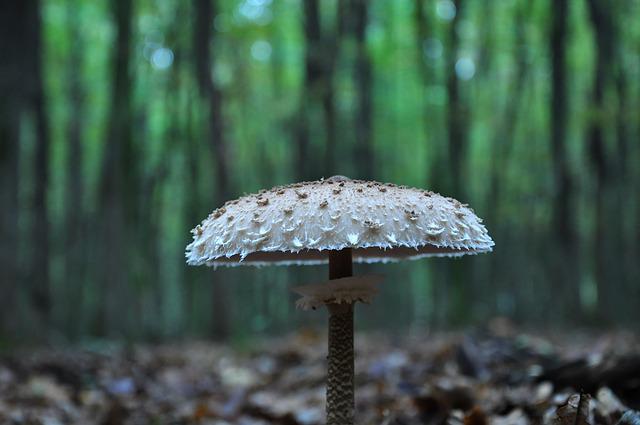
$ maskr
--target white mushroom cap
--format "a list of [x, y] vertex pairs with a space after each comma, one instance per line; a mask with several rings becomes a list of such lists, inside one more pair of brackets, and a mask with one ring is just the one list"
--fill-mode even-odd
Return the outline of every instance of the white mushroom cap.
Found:
[[328, 262], [328, 251], [352, 248], [353, 262], [384, 262], [435, 256], [458, 256], [492, 251], [494, 244], [482, 222], [469, 207], [456, 200], [428, 191], [391, 184], [356, 180], [336, 176], [329, 179], [277, 187], [231, 201], [215, 211], [193, 230], [193, 242], [186, 247], [187, 264], [217, 266], [282, 264], [319, 264]]

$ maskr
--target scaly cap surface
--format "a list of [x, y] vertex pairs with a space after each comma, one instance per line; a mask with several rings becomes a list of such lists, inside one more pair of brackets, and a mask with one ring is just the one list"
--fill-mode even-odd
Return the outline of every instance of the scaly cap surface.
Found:
[[482, 222], [468, 206], [456, 200], [428, 191], [372, 181], [351, 180], [340, 175], [328, 179], [277, 187], [231, 201], [215, 211], [192, 231], [194, 240], [185, 248], [188, 265], [215, 265], [318, 264], [328, 262], [327, 251], [352, 248], [353, 262], [383, 262], [434, 256], [458, 256], [492, 251], [494, 244]]

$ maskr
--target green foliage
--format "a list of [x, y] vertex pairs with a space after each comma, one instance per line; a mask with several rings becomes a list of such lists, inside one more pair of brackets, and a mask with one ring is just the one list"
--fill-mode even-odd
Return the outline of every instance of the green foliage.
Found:
[[[568, 119], [566, 135], [567, 173], [572, 177], [572, 219], [578, 233], [576, 270], [567, 286], [575, 289], [555, 296], [553, 257], [562, 256], [553, 226], [555, 187], [550, 140], [551, 67], [549, 45], [550, 0], [465, 1], [457, 19], [458, 51], [451, 52], [452, 22], [441, 9], [454, 4], [448, 1], [424, 1], [426, 38], [421, 40], [416, 12], [419, 0], [369, 1], [364, 52], [372, 73], [371, 87], [373, 172], [368, 178], [442, 190], [453, 174], [462, 175], [464, 190], [459, 196], [485, 218], [497, 244], [496, 254], [455, 262], [454, 272], [443, 270], [443, 260], [373, 268], [388, 275], [382, 301], [361, 311], [365, 322], [376, 327], [423, 326], [467, 323], [505, 314], [524, 321], [556, 320], [627, 323], [639, 317], [632, 298], [640, 296], [637, 280], [638, 222], [640, 71], [638, 65], [640, 1], [626, 0], [609, 5], [614, 16], [616, 48], [602, 105], [593, 103], [593, 83], [597, 57], [596, 32], [586, 2], [570, 0], [566, 56]], [[49, 261], [53, 309], [50, 327], [71, 338], [92, 335], [147, 337], [208, 334], [212, 326], [212, 310], [224, 304], [236, 338], [263, 332], [281, 332], [319, 319], [294, 311], [288, 285], [314, 281], [327, 272], [322, 269], [187, 270], [182, 252], [189, 239], [188, 230], [218, 205], [208, 101], [200, 89], [194, 70], [194, 18], [197, 2], [140, 0], [133, 3], [133, 29], [128, 75], [132, 80], [130, 117], [137, 181], [126, 181], [136, 197], [122, 245], [126, 284], [118, 293], [121, 316], [104, 319], [103, 296], [113, 289], [100, 285], [101, 266], [99, 225], [106, 219], [100, 206], [105, 155], [120, 142], [107, 139], [115, 68], [112, 59], [117, 33], [110, 3], [81, 0], [43, 0], [44, 74], [50, 136], [50, 174], [47, 180], [51, 259], [31, 259], [29, 246], [23, 246], [24, 267], [36, 267], [39, 261]], [[229, 149], [230, 191], [236, 195], [297, 180], [296, 154], [301, 116], [307, 121], [311, 154], [309, 165], [318, 178], [333, 174], [358, 175], [363, 158], [356, 151], [359, 102], [356, 36], [339, 31], [342, 1], [320, 1], [322, 36], [334, 41], [332, 82], [337, 134], [334, 148], [327, 145], [327, 127], [321, 99], [307, 90], [305, 60], [309, 50], [304, 27], [304, 7], [300, 0], [248, 1], [218, 0], [210, 24], [211, 79], [219, 90], [225, 137]], [[449, 161], [449, 98], [450, 55], [461, 68], [456, 77], [460, 106], [467, 115], [462, 166], [455, 170]], [[623, 223], [625, 231], [604, 234], [616, 252], [606, 273], [597, 275], [593, 252], [598, 241], [596, 191], [604, 190], [620, 210], [607, 212], [606, 220]], [[628, 173], [599, 187], [589, 159], [588, 128], [594, 121], [603, 129], [606, 160], [612, 170], [625, 169]], [[70, 205], [69, 172], [80, 166], [81, 205]], [[70, 160], [70, 133], [77, 120], [81, 147], [81, 163]], [[69, 225], [82, 228], [81, 254], [68, 252]], [[25, 166], [19, 179], [28, 200], [32, 168]], [[214, 300], [211, 282], [215, 278], [224, 286], [225, 300]], [[29, 136], [21, 137], [21, 153], [29, 158]], [[68, 258], [79, 255], [80, 269], [69, 270]], [[20, 216], [30, 221], [28, 202], [21, 202]], [[70, 209], [77, 209], [78, 222], [68, 223]], [[327, 149], [334, 149], [332, 161], [324, 162]], [[71, 84], [75, 78], [80, 92], [74, 93]], [[500, 183], [493, 193], [492, 176]]]

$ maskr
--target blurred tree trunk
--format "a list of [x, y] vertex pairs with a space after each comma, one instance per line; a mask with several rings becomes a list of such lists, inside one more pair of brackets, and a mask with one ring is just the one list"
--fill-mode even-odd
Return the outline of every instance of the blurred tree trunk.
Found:
[[605, 128], [607, 109], [605, 94], [612, 72], [615, 48], [615, 31], [612, 6], [609, 2], [598, 0], [587, 0], [595, 38], [595, 69], [592, 86], [592, 112], [587, 131], [588, 153], [595, 179], [594, 197], [595, 211], [594, 259], [596, 268], [595, 273], [598, 291], [599, 320], [611, 319], [611, 314], [615, 313], [611, 287], [617, 287], [621, 276], [613, 272], [612, 264], [617, 263], [621, 257], [620, 246], [612, 246], [612, 240], [623, 237], [616, 234], [612, 219], [621, 220], [619, 216], [623, 211], [611, 211], [611, 204], [616, 201], [611, 198], [611, 183], [614, 178], [607, 152], [605, 136]]
[[[170, 68], [165, 71], [168, 75], [163, 114], [167, 119], [163, 139], [163, 151], [166, 157], [173, 159], [159, 162], [146, 176], [144, 184], [143, 211], [151, 211], [149, 222], [141, 238], [146, 250], [145, 264], [157, 299], [156, 310], [148, 322], [144, 326], [156, 331], [161, 337], [174, 336], [185, 329], [187, 312], [192, 312], [187, 302], [192, 294], [192, 286], [186, 283], [181, 271], [185, 269], [180, 266], [177, 278], [168, 273], [170, 269], [163, 259], [163, 251], [162, 247], [164, 243], [163, 224], [164, 217], [176, 215], [176, 202], [172, 193], [168, 194], [165, 188], [171, 184], [172, 173], [178, 166], [174, 158], [180, 158], [182, 154], [189, 155], [189, 128], [184, 126], [185, 118], [189, 113], [181, 94], [185, 93], [184, 78], [185, 63], [191, 40], [182, 36], [185, 26], [191, 19], [190, 2], [179, 2], [173, 5], [173, 23], [166, 30], [165, 35], [166, 39], [165, 43], [173, 49], [174, 59]], [[191, 189], [184, 194], [184, 199], [187, 206], [198, 195], [197, 184], [186, 185]], [[141, 310], [141, 316], [145, 318], [145, 311]], [[187, 221], [194, 224], [197, 219]], [[191, 171], [197, 174], [197, 169]], [[188, 176], [184, 179], [188, 182]]]
[[40, 14], [40, 2], [36, 0], [29, 0], [29, 18], [28, 22], [30, 45], [28, 52], [29, 56], [29, 70], [27, 82], [33, 114], [35, 130], [35, 169], [33, 209], [34, 217], [31, 239], [31, 267], [30, 279], [33, 285], [31, 300], [42, 326], [46, 325], [50, 315], [51, 305], [51, 297], [49, 285], [49, 224], [47, 198], [49, 167], [49, 134], [46, 111], [45, 93], [42, 66], [42, 32]]
[[[531, 14], [531, 1], [518, 4], [515, 14], [514, 34], [515, 69], [512, 74], [514, 78], [509, 87], [510, 93], [497, 123], [493, 143], [492, 161], [487, 199], [487, 225], [495, 240], [501, 242], [505, 247], [517, 242], [513, 240], [515, 236], [502, 222], [501, 218], [505, 212], [503, 206], [508, 198], [504, 196], [505, 184], [508, 180], [507, 174], [516, 140], [516, 128], [525, 100], [525, 89], [529, 76], [530, 66], [527, 62], [527, 50], [523, 47], [527, 45], [526, 31], [527, 19]], [[499, 250], [491, 255], [491, 265], [489, 282], [494, 289], [493, 298], [495, 303], [502, 295], [512, 292], [511, 288], [505, 287], [504, 283], [508, 281], [515, 281], [509, 275], [505, 276], [505, 272], [509, 273], [515, 268], [504, 268], [503, 265], [512, 260], [513, 253]], [[499, 315], [507, 313], [500, 310], [500, 306], [495, 305]]]
[[[640, 254], [639, 250], [640, 236], [639, 230], [640, 224], [638, 214], [638, 204], [640, 199], [633, 183], [633, 170], [638, 168], [639, 162], [633, 162], [634, 149], [629, 142], [634, 139], [632, 126], [634, 109], [629, 95], [632, 84], [622, 47], [619, 47], [616, 52], [615, 90], [617, 95], [616, 132], [617, 146], [616, 165], [617, 175], [616, 194], [617, 210], [623, 212], [624, 219], [615, 221], [618, 235], [620, 235], [620, 244], [617, 249], [621, 254], [620, 258], [621, 264], [619, 269], [625, 271], [621, 274], [624, 281], [624, 290], [619, 292], [632, 295], [636, 291], [640, 296], [640, 288], [635, 283], [635, 277], [634, 267], [638, 267], [635, 260]], [[629, 13], [628, 7], [622, 7], [618, 16]], [[627, 203], [636, 204], [635, 208], [626, 206]], [[629, 312], [631, 316], [633, 312]]]
[[128, 257], [129, 233], [132, 229], [128, 225], [134, 213], [137, 180], [135, 174], [137, 163], [133, 145], [131, 120], [132, 116], [130, 62], [132, 26], [132, 0], [118, 0], [112, 3], [116, 35], [111, 61], [113, 76], [111, 95], [111, 102], [102, 168], [100, 195], [100, 220], [102, 224], [102, 239], [97, 241], [98, 246], [102, 245], [100, 262], [104, 268], [100, 279], [105, 292], [103, 314], [96, 325], [98, 334], [106, 335], [114, 328], [120, 331], [126, 331], [126, 326], [123, 316], [123, 303], [126, 298], [123, 294], [127, 287], [130, 261]]
[[[65, 186], [66, 190], [65, 202], [66, 213], [64, 226], [65, 232], [64, 248], [65, 254], [65, 267], [66, 285], [70, 288], [64, 293], [69, 295], [67, 302], [71, 305], [82, 306], [82, 294], [86, 285], [83, 278], [85, 254], [83, 236], [86, 232], [83, 208], [84, 190], [82, 169], [83, 165], [82, 139], [84, 115], [84, 92], [81, 80], [83, 45], [77, 8], [79, 3], [75, 0], [69, 0], [67, 7], [67, 14], [70, 45], [68, 68], [68, 87], [70, 112], [66, 130], [68, 149], [66, 180]], [[79, 335], [82, 330], [77, 311], [69, 311], [65, 319], [65, 324], [72, 333]]]
[[450, 181], [447, 194], [457, 199], [464, 200], [466, 195], [463, 190], [462, 183], [465, 173], [465, 159], [467, 147], [468, 119], [468, 107], [461, 98], [459, 83], [455, 67], [458, 59], [459, 37], [457, 28], [461, 18], [463, 0], [454, 0], [456, 14], [450, 25], [449, 38], [449, 44], [447, 52], [447, 81], [446, 86], [448, 97], [447, 121], [448, 135]]
[[372, 93], [372, 68], [366, 44], [366, 29], [368, 21], [368, 2], [364, 0], [353, 0], [352, 7], [355, 41], [356, 39], [355, 76], [358, 99], [355, 128], [356, 140], [356, 146], [355, 159], [359, 169], [359, 177], [365, 179], [372, 179], [376, 177], [374, 173], [373, 134], [372, 122], [373, 116]]
[[3, 283], [0, 287], [0, 333], [10, 334], [16, 331], [18, 325], [15, 320], [16, 311], [12, 308], [16, 303], [16, 294], [21, 282], [18, 261], [19, 242], [18, 221], [19, 216], [18, 203], [20, 132], [21, 119], [27, 104], [27, 94], [22, 80], [27, 73], [28, 64], [25, 52], [29, 52], [29, 14], [30, 2], [0, 2], [0, 50], [4, 58], [0, 62], [0, 205], [0, 231], [2, 235], [2, 243], [0, 243], [0, 267], [2, 271]]
[[[418, 58], [418, 68], [423, 85], [422, 89], [423, 93], [427, 93], [428, 87], [436, 83], [435, 66], [431, 63], [427, 63], [427, 56], [425, 50], [425, 43], [433, 37], [433, 27], [434, 23], [432, 18], [427, 12], [425, 5], [425, 0], [415, 0], [414, 9], [414, 18], [416, 30], [416, 47]], [[425, 95], [423, 101], [423, 120], [425, 124], [425, 139], [428, 146], [427, 150], [427, 163], [429, 166], [426, 172], [426, 178], [427, 182], [431, 183], [433, 188], [440, 186], [441, 174], [441, 142], [438, 142], [440, 138], [435, 133], [437, 129], [435, 120], [433, 118], [433, 113], [429, 107], [429, 101]], [[430, 0], [428, 5], [432, 6]]]
[[567, 111], [566, 68], [566, 40], [568, 13], [568, 0], [551, 0], [552, 19], [551, 36], [550, 40], [552, 85], [551, 90], [552, 95], [551, 102], [551, 142], [554, 180], [556, 190], [554, 198], [554, 230], [561, 245], [571, 244], [574, 237], [571, 222], [570, 200], [571, 196], [571, 179], [567, 157], [566, 136]]
[[[490, 74], [493, 68], [495, 60], [496, 43], [497, 37], [495, 29], [500, 20], [496, 15], [496, 7], [499, 3], [489, 1], [483, 5], [480, 25], [483, 29], [481, 36], [476, 68], [476, 76], [481, 76], [484, 74]], [[521, 5], [516, 1], [514, 4], [514, 9], [518, 9]], [[519, 12], [517, 10], [514, 17], [510, 17], [510, 19], [518, 19]]]
[[[215, 33], [212, 29], [213, 18], [217, 15], [214, 0], [195, 0], [194, 12], [195, 16], [194, 41], [195, 67], [197, 80], [201, 93], [208, 105], [209, 138], [211, 143], [212, 159], [216, 169], [216, 205], [220, 205], [229, 198], [231, 192], [228, 166], [230, 162], [228, 148], [224, 126], [224, 120], [222, 107], [223, 101], [222, 93], [212, 77], [215, 66], [215, 55], [211, 55], [210, 47], [214, 42]], [[217, 339], [222, 339], [228, 336], [229, 330], [228, 316], [226, 305], [228, 301], [225, 288], [218, 272], [213, 278], [212, 287], [213, 297], [212, 318], [213, 322], [212, 336]]]
[[202, 96], [206, 99], [209, 109], [209, 135], [212, 151], [212, 158], [216, 168], [216, 183], [217, 195], [220, 200], [225, 200], [231, 195], [228, 166], [230, 162], [228, 145], [224, 129], [223, 100], [222, 92], [213, 79], [213, 74], [215, 67], [215, 55], [211, 54], [210, 46], [215, 44], [215, 32], [212, 25], [213, 19], [216, 15], [215, 0], [195, 0], [195, 11], [194, 46], [196, 75]]
[[630, 177], [628, 159], [633, 150], [630, 149], [629, 140], [633, 138], [630, 118], [631, 112], [631, 108], [629, 100], [630, 84], [629, 77], [624, 62], [623, 54], [618, 53], [616, 57], [617, 68], [615, 74], [615, 85], [618, 103], [617, 107], [616, 122], [615, 121], [616, 129], [617, 147], [616, 166], [620, 183], [625, 184], [628, 182], [627, 178]]
[[[344, 32], [344, 24], [347, 2], [339, 2], [336, 21], [332, 29], [322, 28], [321, 17], [321, 3], [317, 0], [304, 1], [305, 67], [304, 85], [300, 101], [300, 108], [296, 116], [295, 130], [296, 152], [294, 169], [299, 180], [307, 180], [318, 178], [322, 175], [326, 177], [340, 172], [336, 164], [338, 144], [334, 75], [340, 49], [341, 39]], [[317, 140], [324, 141], [324, 164], [318, 165], [315, 160], [318, 150]], [[324, 138], [314, 137], [315, 134], [321, 134]]]
[[339, 6], [337, 14], [335, 25], [331, 32], [323, 37], [324, 60], [323, 67], [323, 81], [322, 99], [325, 128], [325, 155], [324, 176], [326, 177], [338, 174], [342, 174], [337, 163], [337, 154], [336, 150], [338, 145], [337, 120], [335, 102], [335, 89], [334, 76], [337, 62], [340, 52], [340, 40], [342, 35], [341, 26], [341, 12]]
[[3, 215], [2, 224], [3, 235], [7, 235], [2, 245], [8, 251], [1, 257], [7, 260], [7, 264], [3, 264], [10, 282], [7, 297], [7, 302], [14, 302], [15, 288], [19, 279], [18, 260], [19, 241], [18, 224], [19, 149], [21, 134], [21, 125], [26, 120], [33, 125], [34, 149], [34, 189], [31, 204], [33, 219], [28, 240], [27, 259], [29, 271], [26, 277], [28, 282], [29, 300], [36, 316], [37, 326], [45, 326], [49, 318], [51, 306], [49, 282], [49, 226], [47, 198], [47, 182], [49, 171], [49, 138], [42, 66], [42, 34], [40, 14], [40, 1], [29, 0], [8, 6], [8, 10], [2, 10], [2, 42], [8, 44], [1, 49], [5, 56], [1, 70], [0, 133], [2, 146], [0, 152], [3, 192]]
[[551, 103], [550, 107], [552, 167], [554, 187], [552, 206], [552, 239], [556, 241], [557, 253], [551, 253], [550, 264], [552, 268], [549, 273], [551, 277], [550, 288], [555, 288], [564, 294], [561, 299], [573, 299], [577, 301], [571, 304], [570, 315], [579, 314], [580, 306], [578, 294], [580, 282], [580, 276], [575, 266], [576, 254], [576, 237], [572, 212], [573, 186], [567, 150], [568, 92], [567, 88], [566, 51], [569, 9], [569, 0], [551, 0], [550, 5], [552, 17], [549, 45], [551, 57]]
[[312, 146], [312, 118], [313, 110], [317, 100], [322, 98], [323, 86], [324, 81], [322, 77], [323, 71], [323, 54], [319, 4], [318, 0], [308, 0], [303, 2], [304, 12], [305, 58], [305, 74], [304, 85], [296, 130], [297, 155], [294, 167], [298, 180], [311, 180], [315, 175], [313, 156], [311, 152]]
[[[334, 100], [334, 93], [335, 91], [333, 82], [330, 82], [331, 86], [325, 93], [323, 97], [323, 104], [325, 119], [326, 143], [325, 154], [324, 177], [340, 174], [339, 166], [336, 164], [337, 160], [337, 155], [336, 151], [337, 143], [337, 124]], [[328, 60], [333, 61], [334, 57]]]
[[425, 0], [415, 0], [414, 5], [414, 19], [416, 30], [416, 48], [419, 60], [418, 64], [420, 71], [420, 75], [425, 83], [425, 85], [432, 83], [432, 80], [433, 74], [430, 70], [425, 59], [425, 43], [432, 35], [432, 24], [430, 17], [425, 9]]

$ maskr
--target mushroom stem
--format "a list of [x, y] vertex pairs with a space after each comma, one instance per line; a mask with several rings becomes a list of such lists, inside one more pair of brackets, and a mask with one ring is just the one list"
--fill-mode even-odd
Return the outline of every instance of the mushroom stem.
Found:
[[353, 275], [352, 258], [352, 252], [351, 248], [344, 248], [346, 249], [329, 251], [329, 280], [347, 277], [351, 277]]
[[[330, 303], [326, 305], [329, 312], [328, 363], [328, 374], [326, 400], [327, 425], [352, 425], [354, 421], [355, 400], [354, 395], [354, 311], [353, 303], [344, 303], [340, 304]], [[329, 279], [337, 279], [352, 276], [352, 250], [348, 248], [341, 251], [329, 251]]]

